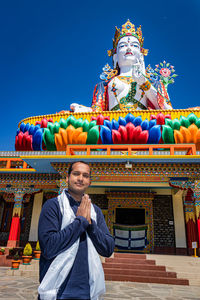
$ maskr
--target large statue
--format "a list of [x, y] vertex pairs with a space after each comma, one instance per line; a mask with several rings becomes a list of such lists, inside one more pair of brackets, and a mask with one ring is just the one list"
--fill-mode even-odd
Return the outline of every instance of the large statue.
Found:
[[[71, 111], [63, 111], [57, 114], [44, 116], [32, 117], [20, 122], [15, 141], [15, 149], [19, 151], [39, 151], [43, 150], [54, 151], [65, 151], [68, 145], [94, 145], [101, 144], [105, 145], [120, 144], [179, 144], [194, 143], [197, 150], [200, 150], [200, 116], [199, 111], [194, 108], [180, 111], [172, 109], [167, 91], [168, 84], [173, 83], [176, 76], [174, 68], [170, 63], [164, 61], [156, 65], [154, 69], [149, 65], [145, 70], [144, 57], [148, 51], [143, 48], [143, 40], [140, 26], [136, 31], [134, 26], [129, 20], [122, 26], [122, 30], [116, 29], [115, 36], [113, 42], [113, 49], [107, 52], [113, 59], [113, 70], [107, 65], [103, 68], [103, 72], [100, 77], [103, 81], [95, 86], [91, 108], [75, 103], [70, 104]], [[148, 109], [156, 109], [160, 111], [147, 112]]]
[[[157, 109], [172, 109], [168, 94], [166, 89], [166, 85], [160, 80], [151, 81], [151, 72], [145, 71], [144, 55], [147, 55], [148, 51], [143, 48], [143, 42], [141, 26], [135, 30], [135, 26], [128, 20], [122, 27], [121, 31], [117, 27], [113, 41], [113, 49], [108, 51], [108, 55], [113, 57], [113, 65], [114, 69], [111, 69], [107, 64], [103, 70], [104, 72], [101, 76], [102, 82], [96, 85], [93, 93], [92, 110], [94, 111], [117, 110], [122, 110], [127, 109], [134, 110]], [[91, 111], [91, 108], [87, 108], [79, 105], [73, 105], [72, 111]]]

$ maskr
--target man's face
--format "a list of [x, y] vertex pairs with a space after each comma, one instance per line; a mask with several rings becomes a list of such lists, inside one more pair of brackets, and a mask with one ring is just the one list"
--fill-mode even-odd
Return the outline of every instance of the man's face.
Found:
[[124, 66], [129, 66], [133, 65], [138, 62], [138, 61], [140, 58], [141, 57], [140, 46], [139, 42], [137, 38], [133, 36], [125, 36], [119, 40], [119, 42], [117, 46], [117, 51], [116, 56], [117, 54], [117, 60], [119, 67], [120, 68]]
[[72, 171], [68, 177], [67, 178], [68, 186], [68, 190], [75, 194], [80, 195], [84, 194], [85, 190], [87, 189], [91, 182], [90, 177], [90, 169], [88, 165], [78, 162], [74, 164], [73, 163]]

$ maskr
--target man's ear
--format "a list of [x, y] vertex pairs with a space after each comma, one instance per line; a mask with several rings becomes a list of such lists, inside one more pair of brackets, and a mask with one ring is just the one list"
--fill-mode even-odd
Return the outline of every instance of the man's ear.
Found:
[[66, 178], [66, 182], [68, 185], [69, 178], [68, 174]]

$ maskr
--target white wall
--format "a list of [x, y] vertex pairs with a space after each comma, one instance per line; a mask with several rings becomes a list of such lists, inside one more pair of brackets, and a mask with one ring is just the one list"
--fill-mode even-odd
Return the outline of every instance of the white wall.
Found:
[[184, 191], [180, 190], [179, 191], [173, 194], [172, 195], [173, 203], [174, 221], [175, 232], [176, 248], [186, 248], [186, 241], [185, 222], [184, 216], [183, 201], [183, 192]]
[[38, 239], [38, 223], [41, 210], [42, 206], [43, 196], [43, 192], [35, 194], [34, 199], [32, 214], [31, 224], [29, 236], [29, 241], [37, 241]]

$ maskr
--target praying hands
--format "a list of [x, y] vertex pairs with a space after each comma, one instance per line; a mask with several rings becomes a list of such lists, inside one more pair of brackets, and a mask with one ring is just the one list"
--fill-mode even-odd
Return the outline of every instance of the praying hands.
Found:
[[81, 216], [86, 218], [90, 225], [91, 223], [91, 200], [87, 194], [84, 194], [82, 198], [82, 200], [80, 206], [78, 208], [76, 216]]

